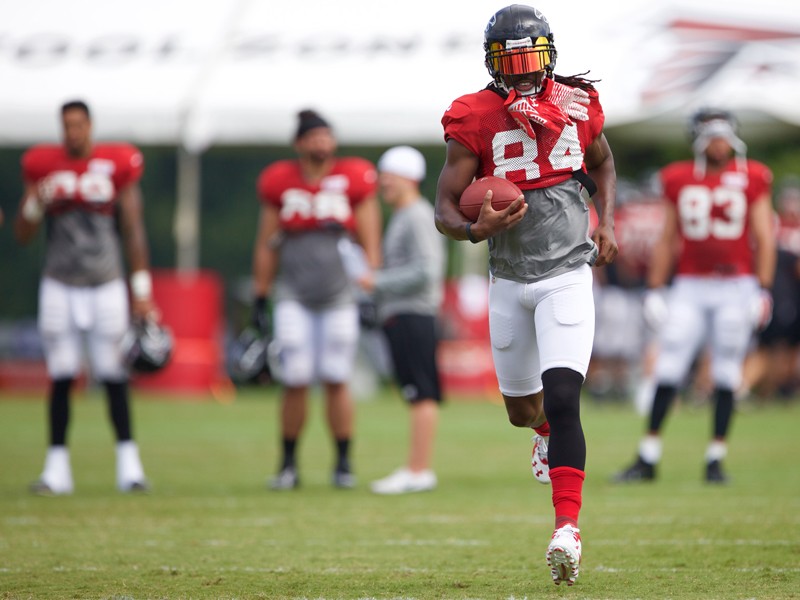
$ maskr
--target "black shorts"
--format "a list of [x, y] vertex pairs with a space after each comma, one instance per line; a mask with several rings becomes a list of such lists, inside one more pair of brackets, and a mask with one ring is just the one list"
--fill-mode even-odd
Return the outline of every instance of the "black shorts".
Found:
[[761, 346], [771, 347], [783, 343], [793, 347], [800, 345], [800, 281], [797, 276], [796, 265], [798, 258], [790, 253], [783, 251], [779, 251], [774, 283], [772, 291], [774, 304], [772, 319], [767, 328], [759, 334], [759, 342]]
[[388, 341], [394, 367], [395, 377], [403, 395], [408, 402], [413, 403], [426, 399], [432, 399], [438, 402], [442, 402], [440, 380], [436, 360], [437, 333], [436, 335], [436, 318], [429, 315], [409, 314], [400, 314], [389, 318], [383, 326]]

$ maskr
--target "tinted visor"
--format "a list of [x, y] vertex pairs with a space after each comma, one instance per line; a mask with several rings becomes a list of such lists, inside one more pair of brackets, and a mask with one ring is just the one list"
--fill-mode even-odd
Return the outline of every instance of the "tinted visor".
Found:
[[505, 75], [518, 75], [545, 70], [553, 61], [553, 54], [551, 45], [504, 49], [502, 42], [493, 42], [487, 53], [487, 59], [494, 72]]

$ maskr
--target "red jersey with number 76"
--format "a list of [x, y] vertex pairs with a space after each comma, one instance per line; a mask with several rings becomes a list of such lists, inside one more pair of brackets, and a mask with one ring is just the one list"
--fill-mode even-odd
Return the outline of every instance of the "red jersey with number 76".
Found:
[[463, 145], [480, 159], [476, 178], [492, 175], [505, 178], [515, 183], [521, 190], [548, 187], [569, 179], [574, 171], [584, 168], [584, 152], [602, 131], [604, 116], [596, 91], [590, 90], [589, 120], [566, 124], [559, 132], [554, 132], [536, 123], [532, 124], [536, 135], [534, 140], [519, 126], [504, 106], [504, 97], [489, 87], [478, 92], [461, 96], [448, 107], [442, 119], [445, 140], [454, 139]]
[[754, 273], [753, 250], [749, 224], [752, 205], [771, 190], [772, 173], [764, 164], [751, 160], [746, 160], [746, 168], [738, 169], [736, 161], [732, 159], [722, 171], [712, 173], [696, 174], [694, 161], [681, 161], [667, 166], [659, 173], [665, 199], [675, 207], [678, 220], [678, 230], [683, 243], [675, 273], [687, 275], [710, 275], [733, 276]]

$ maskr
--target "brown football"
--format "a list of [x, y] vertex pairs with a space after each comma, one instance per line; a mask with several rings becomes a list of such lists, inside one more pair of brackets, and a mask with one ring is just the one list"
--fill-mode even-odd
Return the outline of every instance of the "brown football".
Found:
[[522, 194], [521, 190], [512, 182], [503, 178], [492, 176], [487, 176], [476, 180], [465, 189], [461, 196], [459, 203], [459, 209], [465, 216], [473, 222], [477, 221], [483, 201], [487, 191], [492, 190], [492, 207], [496, 210], [502, 210]]

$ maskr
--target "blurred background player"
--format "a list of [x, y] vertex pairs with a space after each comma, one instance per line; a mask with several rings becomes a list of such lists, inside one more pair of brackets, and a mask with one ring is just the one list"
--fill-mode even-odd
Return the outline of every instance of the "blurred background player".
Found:
[[[771, 289], [775, 268], [776, 255], [772, 224], [771, 189], [772, 174], [766, 165], [745, 158], [746, 145], [738, 136], [734, 116], [723, 110], [705, 109], [692, 116], [690, 127], [695, 160], [675, 162], [659, 173], [666, 205], [664, 225], [661, 236], [654, 249], [647, 279], [648, 290], [644, 299], [644, 316], [660, 330], [659, 351], [655, 371], [657, 384], [649, 415], [646, 435], [641, 441], [636, 462], [614, 478], [619, 482], [653, 480], [662, 454], [661, 429], [667, 414], [696, 356], [705, 344], [709, 344], [714, 407], [713, 434], [705, 455], [705, 481], [722, 484], [727, 478], [721, 466], [727, 452], [726, 440], [734, 407], [734, 394], [741, 382], [743, 361], [754, 329], [765, 326], [771, 315]], [[666, 288], [675, 269], [672, 285]]]
[[269, 483], [273, 490], [295, 489], [299, 484], [296, 456], [296, 446], [306, 420], [308, 390], [313, 383], [320, 382], [324, 389], [328, 424], [336, 446], [337, 457], [333, 473], [333, 485], [342, 488], [354, 487], [349, 452], [353, 432], [354, 410], [348, 383], [351, 376], [359, 332], [359, 316], [353, 288], [338, 248], [341, 241], [352, 234], [364, 250], [370, 267], [375, 268], [380, 264], [380, 211], [375, 194], [377, 176], [374, 165], [364, 159], [352, 157], [336, 158], [337, 143], [330, 125], [317, 112], [306, 110], [299, 113], [294, 145], [298, 159], [275, 162], [261, 172], [257, 185], [261, 208], [253, 259], [254, 291], [255, 297], [253, 321], [263, 333], [267, 328], [265, 309], [268, 295], [273, 301], [274, 339], [280, 349], [282, 396], [281, 417], [282, 457], [277, 476]]
[[746, 398], [752, 391], [763, 397], [791, 397], [797, 389], [800, 352], [800, 180], [792, 178], [782, 183], [776, 196], [777, 214], [777, 263], [772, 292], [774, 304], [772, 318], [767, 327], [759, 334], [756, 348], [748, 356], [745, 363], [740, 394]]
[[[485, 63], [494, 81], [482, 91], [457, 98], [446, 111], [442, 120], [447, 144], [446, 161], [439, 179], [436, 203], [437, 229], [454, 240], [488, 241], [490, 272], [489, 309], [490, 333], [495, 369], [510, 422], [517, 427], [535, 428], [534, 473], [538, 479], [551, 482], [556, 527], [545, 556], [554, 582], [572, 585], [579, 573], [581, 546], [578, 524], [586, 456], [585, 440], [580, 418], [580, 396], [591, 353], [594, 328], [591, 264], [599, 266], [612, 262], [618, 252], [612, 225], [616, 175], [611, 151], [602, 132], [604, 117], [596, 90], [586, 78], [554, 76], [556, 50], [548, 21], [536, 8], [514, 4], [493, 14], [485, 30]], [[518, 185], [524, 193], [503, 211], [493, 211], [488, 193], [476, 223], [470, 223], [458, 209], [461, 194], [473, 180], [487, 175], [503, 176]], [[600, 222], [589, 237], [589, 209], [581, 194], [582, 187], [592, 188]]]
[[440, 380], [436, 360], [437, 335], [436, 321], [442, 299], [445, 264], [444, 239], [435, 228], [432, 203], [421, 196], [419, 185], [426, 175], [425, 159], [419, 151], [409, 146], [396, 146], [384, 153], [378, 161], [380, 197], [393, 212], [386, 229], [383, 245], [383, 267], [359, 280], [362, 286], [377, 302], [379, 320], [382, 324], [390, 348], [395, 378], [411, 411], [409, 452], [406, 465], [385, 478], [372, 482], [371, 489], [376, 494], [398, 494], [431, 490], [437, 486], [437, 478], [431, 466], [438, 420], [439, 404], [442, 399]]
[[[80, 100], [62, 105], [63, 144], [34, 146], [23, 155], [22, 168], [25, 190], [15, 222], [15, 233], [19, 243], [29, 243], [44, 220], [47, 229], [45, 261], [40, 285], [38, 323], [42, 338], [50, 382], [49, 405], [50, 443], [43, 472], [31, 491], [46, 494], [68, 494], [74, 491], [67, 440], [70, 392], [82, 365], [82, 339], [85, 335], [93, 376], [104, 384], [108, 399], [110, 416], [116, 435], [116, 476], [118, 489], [124, 492], [145, 490], [147, 486], [137, 446], [132, 437], [129, 404], [128, 374], [121, 345], [129, 326], [129, 310], [139, 319], [153, 318], [152, 284], [148, 262], [148, 248], [142, 214], [142, 201], [138, 183], [143, 171], [143, 157], [135, 147], [120, 143], [93, 143], [89, 107]], [[130, 274], [131, 307], [125, 282], [121, 240], [127, 257]]]

